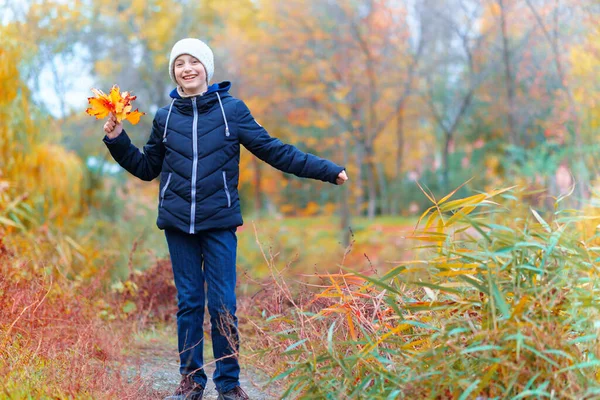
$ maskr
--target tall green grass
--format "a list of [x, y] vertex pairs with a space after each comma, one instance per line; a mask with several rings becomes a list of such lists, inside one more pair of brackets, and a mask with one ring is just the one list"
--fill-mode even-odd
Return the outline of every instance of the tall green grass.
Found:
[[423, 214], [414, 232], [406, 240], [414, 243], [413, 258], [381, 274], [357, 272], [343, 260], [340, 273], [323, 275], [320, 287], [295, 292], [271, 262], [273, 281], [270, 288], [253, 306], [262, 318], [255, 330], [260, 340], [253, 345], [254, 354], [262, 358], [276, 380], [285, 380], [287, 387], [284, 398], [322, 399], [473, 398], [518, 399], [525, 398], [588, 399], [600, 397], [598, 264], [600, 249], [596, 226], [600, 217], [592, 207], [585, 212], [561, 209], [564, 198], [557, 198], [555, 212], [543, 216], [520, 201], [522, 194], [513, 188], [475, 195], [459, 200], [451, 200], [452, 193], [439, 201], [427, 194], [432, 206]]

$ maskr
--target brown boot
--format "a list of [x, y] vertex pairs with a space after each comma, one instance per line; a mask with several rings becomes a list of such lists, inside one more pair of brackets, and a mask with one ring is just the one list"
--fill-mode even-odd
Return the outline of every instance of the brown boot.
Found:
[[163, 400], [201, 400], [203, 396], [204, 391], [204, 387], [200, 384], [196, 383], [190, 375], [189, 375], [182, 378], [179, 386], [173, 395], [166, 398]]
[[218, 400], [249, 400], [249, 397], [240, 386], [236, 386], [236, 387], [229, 391], [224, 393], [219, 392], [218, 396]]

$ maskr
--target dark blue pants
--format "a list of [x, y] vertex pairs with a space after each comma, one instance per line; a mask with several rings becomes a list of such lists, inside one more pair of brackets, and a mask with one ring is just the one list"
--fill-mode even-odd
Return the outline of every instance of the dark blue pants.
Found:
[[[207, 300], [211, 324], [211, 335], [214, 358], [218, 359], [213, 379], [218, 390], [222, 392], [229, 391], [239, 384], [239, 375], [240, 369], [237, 356], [239, 348], [238, 322], [236, 316], [236, 255], [237, 245], [236, 228], [230, 229], [202, 231], [192, 235], [174, 230], [165, 230], [177, 290], [178, 306], [177, 319], [178, 345], [180, 356], [180, 374], [185, 375], [192, 375], [196, 382], [206, 387], [207, 376], [203, 368], [203, 325], [205, 305]], [[204, 287], [206, 281], [206, 293]]]

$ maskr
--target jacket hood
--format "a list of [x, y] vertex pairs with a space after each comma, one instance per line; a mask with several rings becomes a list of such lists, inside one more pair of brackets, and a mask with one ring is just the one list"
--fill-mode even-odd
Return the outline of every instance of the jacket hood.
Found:
[[[219, 92], [228, 92], [231, 87], [231, 82], [227, 81], [224, 81], [219, 83], [215, 83], [209, 86], [207, 90], [201, 97], [212, 93]], [[174, 99], [182, 99], [177, 90], [177, 88], [174, 88], [170, 93], [170, 97]]]
[[182, 113], [191, 115], [193, 112], [193, 104], [196, 103], [196, 108], [202, 112], [211, 109], [216, 104], [220, 103], [221, 100], [232, 96], [227, 92], [231, 86], [231, 84], [228, 80], [220, 83], [209, 86], [207, 91], [203, 95], [199, 95], [190, 97], [182, 98], [177, 91], [177, 88], [173, 89], [170, 94], [172, 101], [172, 105]]

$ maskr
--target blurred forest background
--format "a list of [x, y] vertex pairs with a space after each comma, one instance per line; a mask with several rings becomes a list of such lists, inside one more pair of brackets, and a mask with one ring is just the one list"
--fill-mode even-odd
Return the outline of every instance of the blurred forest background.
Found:
[[[578, 0], [462, 1], [272, 2], [235, 1], [169, 2], [136, 0], [119, 2], [81, 1], [9, 2], [3, 15], [3, 67], [10, 78], [3, 88], [5, 103], [28, 100], [51, 126], [43, 139], [75, 153], [83, 163], [87, 189], [101, 181], [97, 160], [106, 159], [106, 151], [99, 141], [102, 124], [84, 115], [84, 97], [76, 105], [66, 100], [74, 89], [88, 97], [90, 86], [107, 91], [115, 83], [137, 95], [139, 109], [148, 112], [141, 125], [129, 129], [140, 146], [147, 140], [154, 111], [169, 102], [168, 52], [177, 39], [189, 36], [206, 40], [216, 52], [216, 81], [231, 80], [234, 95], [246, 100], [256, 117], [272, 134], [301, 148], [347, 165], [352, 181], [346, 192], [325, 185], [314, 191], [314, 183], [286, 176], [248, 156], [243, 158], [241, 182], [247, 213], [266, 211], [288, 215], [330, 214], [346, 204], [352, 216], [409, 215], [424, 210], [426, 200], [415, 187], [417, 180], [438, 194], [446, 193], [473, 177], [470, 186], [482, 190], [505, 181], [548, 190], [554, 196], [569, 188], [572, 176], [577, 182], [577, 199], [585, 199], [597, 178], [594, 135], [598, 125], [598, 52], [597, 3]], [[108, 206], [83, 195], [70, 209], [74, 212]], [[17, 117], [2, 119], [16, 128]], [[19, 68], [19, 80], [11, 72], [10, 68]]]
[[[422, 255], [403, 241], [422, 213], [450, 192], [463, 201], [437, 211], [464, 217], [502, 188], [517, 186], [518, 192], [504, 198], [537, 210], [532, 217], [542, 232], [563, 205], [574, 212], [593, 209], [600, 183], [596, 141], [600, 120], [600, 4], [594, 0], [370, 0], [360, 1], [264, 0], [0, 1], [0, 252], [2, 269], [0, 307], [0, 366], [15, 397], [35, 389], [18, 386], [31, 368], [46, 371], [36, 379], [46, 382], [51, 369], [57, 385], [39, 394], [78, 395], [84, 389], [99, 396], [115, 394], [112, 375], [91, 383], [84, 378], [101, 366], [88, 364], [87, 357], [109, 360], [118, 356], [120, 349], [105, 331], [107, 321], [126, 321], [158, 306], [141, 294], [140, 283], [153, 284], [145, 294], [172, 286], [168, 271], [149, 283], [140, 278], [147, 269], [162, 265], [167, 255], [164, 236], [155, 226], [159, 182], [141, 183], [115, 164], [101, 140], [103, 123], [84, 114], [91, 87], [107, 92], [114, 83], [138, 96], [134, 106], [147, 113], [135, 127], [125, 124], [125, 129], [140, 148], [148, 138], [154, 113], [169, 102], [168, 54], [173, 44], [183, 36], [204, 39], [215, 52], [215, 81], [230, 80], [233, 95], [245, 101], [260, 124], [284, 141], [345, 166], [351, 179], [342, 187], [300, 179], [277, 171], [243, 150], [240, 168], [240, 195], [246, 225], [239, 231], [240, 245], [238, 264], [250, 279], [240, 278], [244, 296], [255, 293], [257, 281], [269, 275], [274, 264], [287, 264], [295, 274], [338, 270], [340, 263], [362, 271], [366, 268], [384, 273], [404, 260]], [[61, 349], [77, 347], [69, 363], [81, 366], [71, 387], [60, 378], [65, 371], [46, 360], [55, 360]], [[76, 328], [57, 329], [54, 319], [66, 313], [78, 314], [73, 320], [89, 328], [92, 339], [82, 341]], [[525, 221], [525, 214], [516, 211], [495, 222], [497, 226]], [[451, 224], [430, 217], [426, 228], [437, 225], [440, 236]], [[256, 238], [265, 242], [274, 255], [263, 257]], [[359, 340], [349, 314], [341, 314], [351, 323], [345, 333]], [[439, 299], [421, 288], [413, 298]], [[463, 380], [450, 393], [468, 393]], [[440, 245], [440, 238], [427, 239], [428, 229], [419, 239]], [[595, 240], [594, 234], [578, 225], [578, 231]], [[486, 370], [488, 383], [499, 370]], [[288, 339], [283, 349], [303, 337]], [[37, 346], [47, 340], [56, 347]], [[492, 303], [499, 298], [489, 290]], [[165, 304], [173, 301], [170, 291]]]

